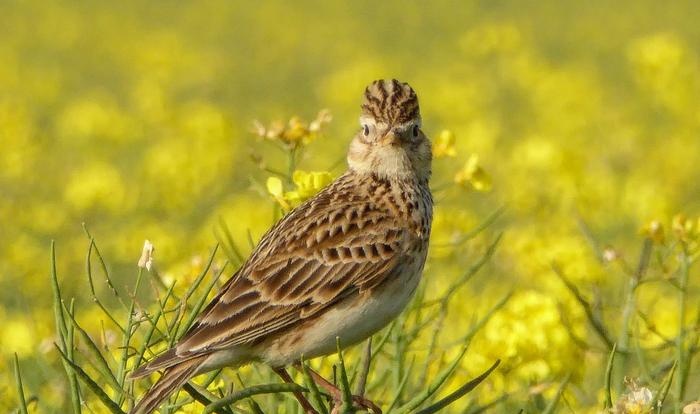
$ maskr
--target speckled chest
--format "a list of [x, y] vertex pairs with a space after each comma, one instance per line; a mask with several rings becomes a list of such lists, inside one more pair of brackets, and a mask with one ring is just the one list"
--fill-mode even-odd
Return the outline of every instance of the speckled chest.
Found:
[[382, 207], [393, 215], [403, 221], [407, 227], [418, 239], [427, 241], [430, 235], [433, 201], [427, 182], [422, 183], [415, 179], [380, 180], [376, 179], [367, 184], [367, 191], [372, 202]]
[[[398, 249], [410, 254], [426, 247], [429, 239], [432, 220], [433, 203], [428, 184], [414, 179], [382, 179], [371, 176], [359, 177], [348, 174], [340, 178], [316, 196], [306, 208], [300, 208], [284, 218], [273, 232], [278, 233], [271, 237], [263, 237], [270, 240], [277, 239], [283, 242], [271, 246], [261, 245], [258, 253], [268, 255], [285, 250], [290, 254], [297, 254], [301, 251], [311, 252], [327, 263], [348, 261], [360, 257], [375, 260], [383, 260]], [[282, 228], [295, 230], [288, 233], [280, 233]], [[381, 243], [373, 243], [373, 239], [381, 240]], [[373, 246], [371, 251], [366, 250], [367, 246]]]

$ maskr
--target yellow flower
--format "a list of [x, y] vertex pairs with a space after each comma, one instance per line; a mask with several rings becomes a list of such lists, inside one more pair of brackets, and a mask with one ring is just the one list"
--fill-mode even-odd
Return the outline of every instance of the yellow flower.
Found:
[[[225, 391], [226, 389], [227, 383], [220, 377], [210, 382], [206, 387], [207, 390], [211, 392], [215, 392], [219, 390]], [[195, 380], [195, 382], [202, 386], [206, 383], [206, 378], [202, 379], [204, 380]]]
[[691, 87], [698, 77], [698, 73], [694, 55], [691, 48], [684, 42], [682, 38], [672, 33], [659, 33], [641, 38], [632, 43], [628, 55], [638, 81], [641, 87], [650, 93], [651, 98], [662, 105], [678, 114], [694, 118], [696, 109], [690, 107], [697, 102], [697, 88]]
[[487, 23], [476, 27], [465, 34], [460, 41], [460, 45], [465, 52], [475, 55], [485, 55], [511, 52], [517, 50], [522, 44], [522, 36], [519, 30], [515, 25], [509, 24], [495, 24]]
[[292, 180], [296, 186], [296, 190], [286, 194], [286, 198], [296, 204], [300, 203], [311, 197], [331, 182], [332, 178], [329, 172], [307, 172], [299, 170], [296, 170], [293, 174]]
[[298, 205], [314, 195], [333, 180], [329, 172], [309, 172], [297, 170], [293, 173], [292, 180], [295, 185], [295, 190], [285, 192], [282, 180], [276, 177], [269, 177], [266, 184], [268, 191], [282, 207], [283, 209], [288, 210], [293, 207]]
[[462, 168], [455, 175], [454, 180], [457, 184], [470, 187], [477, 191], [487, 192], [491, 190], [492, 186], [491, 176], [479, 165], [479, 160], [478, 155], [472, 154]]
[[288, 210], [290, 205], [286, 202], [284, 195], [283, 186], [282, 180], [277, 177], [270, 177], [267, 179], [266, 186], [269, 194], [271, 194], [275, 200], [279, 202], [283, 209]]
[[63, 111], [57, 114], [57, 120], [58, 134], [68, 139], [89, 142], [97, 137], [104, 138], [117, 142], [134, 140], [138, 135], [133, 133], [133, 121], [114, 100], [113, 96], [102, 96], [80, 97], [69, 103]]
[[628, 391], [619, 398], [613, 411], [615, 414], [644, 414], [651, 413], [653, 408], [651, 405], [653, 398], [652, 392], [648, 388], [637, 385], [634, 380], [629, 380], [627, 385]]
[[332, 118], [329, 110], [325, 109], [319, 112], [314, 120], [310, 122], [306, 122], [297, 116], [293, 116], [286, 125], [280, 121], [274, 121], [267, 127], [258, 121], [254, 121], [252, 129], [253, 134], [266, 139], [280, 142], [290, 147], [296, 147], [302, 145], [307, 145], [321, 133], [323, 126], [330, 122]]
[[652, 220], [641, 229], [641, 234], [649, 238], [656, 243], [661, 244], [665, 243], [665, 238], [664, 229], [662, 223], [658, 220]]
[[576, 376], [582, 372], [582, 368], [578, 362], [582, 356], [581, 351], [575, 346], [567, 329], [561, 322], [561, 310], [559, 301], [543, 293], [532, 290], [523, 290], [513, 295], [503, 308], [494, 314], [474, 342], [472, 349], [489, 360], [500, 358], [504, 361], [504, 366], [512, 367], [511, 375], [515, 378], [525, 379], [529, 381], [541, 381], [568, 373], [572, 373]]
[[304, 139], [309, 133], [308, 125], [302, 121], [299, 117], [295, 116], [289, 120], [287, 128], [283, 131], [282, 138], [287, 142], [291, 143], [300, 141]]
[[453, 132], [449, 130], [442, 130], [438, 136], [433, 145], [433, 154], [436, 158], [451, 157], [455, 157], [457, 153], [455, 146], [455, 136]]
[[27, 320], [22, 320], [18, 314], [16, 318], [9, 318], [5, 320], [5, 328], [0, 336], [0, 343], [3, 347], [5, 349], [11, 352], [15, 352], [21, 356], [28, 356], [34, 351], [37, 344], [35, 334], [31, 328], [31, 323]]
[[84, 211], [93, 208], [98, 208], [113, 212], [119, 211], [125, 209], [126, 195], [127, 192], [122, 174], [118, 169], [107, 163], [93, 163], [79, 169], [73, 173], [65, 187], [64, 192], [64, 197], [68, 204], [78, 211]]
[[[699, 232], [700, 232], [700, 228], [696, 227], [696, 223], [682, 214], [676, 214], [672, 219], [671, 227], [677, 238], [683, 241], [688, 241], [693, 239], [697, 237]], [[700, 220], [698, 220], [698, 224], [700, 225]]]

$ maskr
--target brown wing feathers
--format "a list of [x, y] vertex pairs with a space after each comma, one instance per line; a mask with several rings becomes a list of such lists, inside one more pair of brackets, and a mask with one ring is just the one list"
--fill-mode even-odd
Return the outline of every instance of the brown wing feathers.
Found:
[[[376, 285], [377, 281], [390, 273], [400, 255], [404, 230], [390, 222], [391, 218], [381, 207], [352, 199], [339, 199], [345, 192], [341, 189], [346, 184], [341, 178], [310, 202], [300, 207], [282, 220], [266, 234], [251, 258], [223, 289], [202, 313], [188, 333], [183, 337], [174, 350], [154, 360], [160, 368], [179, 362], [183, 357], [194, 356], [235, 345], [255, 342], [278, 330], [292, 326], [303, 318], [308, 318], [353, 291], [357, 292]], [[268, 243], [273, 239], [286, 239], [281, 243]]]
[[[311, 326], [334, 304], [382, 285], [385, 281], [407, 274], [412, 277], [422, 268], [429, 234], [432, 203], [428, 187], [429, 167], [429, 146], [417, 155], [419, 171], [398, 162], [397, 168], [409, 168], [393, 175], [384, 170], [377, 172], [371, 168], [376, 164], [364, 158], [372, 154], [372, 148], [362, 146], [362, 141], [352, 141], [361, 145], [359, 159], [354, 151], [349, 152], [350, 169], [312, 199], [291, 212], [266, 233], [248, 260], [226, 284], [174, 347], [132, 373], [134, 378], [165, 368], [161, 378], [131, 412], [150, 412], [193, 375], [228, 360], [229, 353], [254, 352], [257, 345], [267, 349], [270, 340], [275, 341], [297, 326]], [[420, 113], [416, 94], [408, 84], [393, 80], [375, 82], [366, 89], [362, 109], [363, 117], [373, 117], [378, 124], [420, 126]], [[405, 151], [417, 151], [418, 146], [407, 146]]]
[[178, 364], [166, 369], [158, 381], [130, 412], [130, 414], [141, 414], [150, 413], [156, 409], [164, 400], [168, 398], [173, 391], [183, 385], [196, 371], [207, 357], [203, 356], [184, 361], [180, 360]]

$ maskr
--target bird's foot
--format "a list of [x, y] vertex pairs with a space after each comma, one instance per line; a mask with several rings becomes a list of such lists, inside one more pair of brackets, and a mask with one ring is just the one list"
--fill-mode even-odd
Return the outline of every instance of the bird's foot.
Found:
[[[292, 392], [306, 414], [319, 414], [313, 407], [305, 396], [300, 392], [296, 391]], [[278, 374], [284, 381], [286, 383], [295, 383], [291, 377], [284, 368], [274, 368], [274, 372]]]
[[[362, 396], [352, 395], [352, 404], [355, 409], [362, 409], [366, 411], [369, 411], [375, 414], [382, 414], [382, 410], [372, 401]], [[342, 391], [333, 385], [334, 389], [325, 389], [331, 396], [333, 403], [332, 414], [340, 413], [344, 403]]]
[[[339, 413], [344, 402], [343, 393], [338, 387], [327, 380], [310, 368], [307, 369], [316, 384], [330, 395], [333, 402], [333, 407], [331, 414]], [[353, 407], [363, 409], [367, 411], [370, 411], [375, 414], [382, 414], [382, 410], [372, 401], [362, 396], [356, 395], [352, 395], [352, 401]]]

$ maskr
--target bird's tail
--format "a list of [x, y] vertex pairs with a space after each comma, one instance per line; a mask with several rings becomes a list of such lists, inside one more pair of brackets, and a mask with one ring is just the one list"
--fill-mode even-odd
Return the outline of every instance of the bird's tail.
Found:
[[155, 384], [145, 393], [134, 407], [128, 414], [150, 414], [166, 399], [175, 391], [189, 380], [196, 372], [206, 358], [206, 356], [201, 356], [187, 360], [167, 368]]

